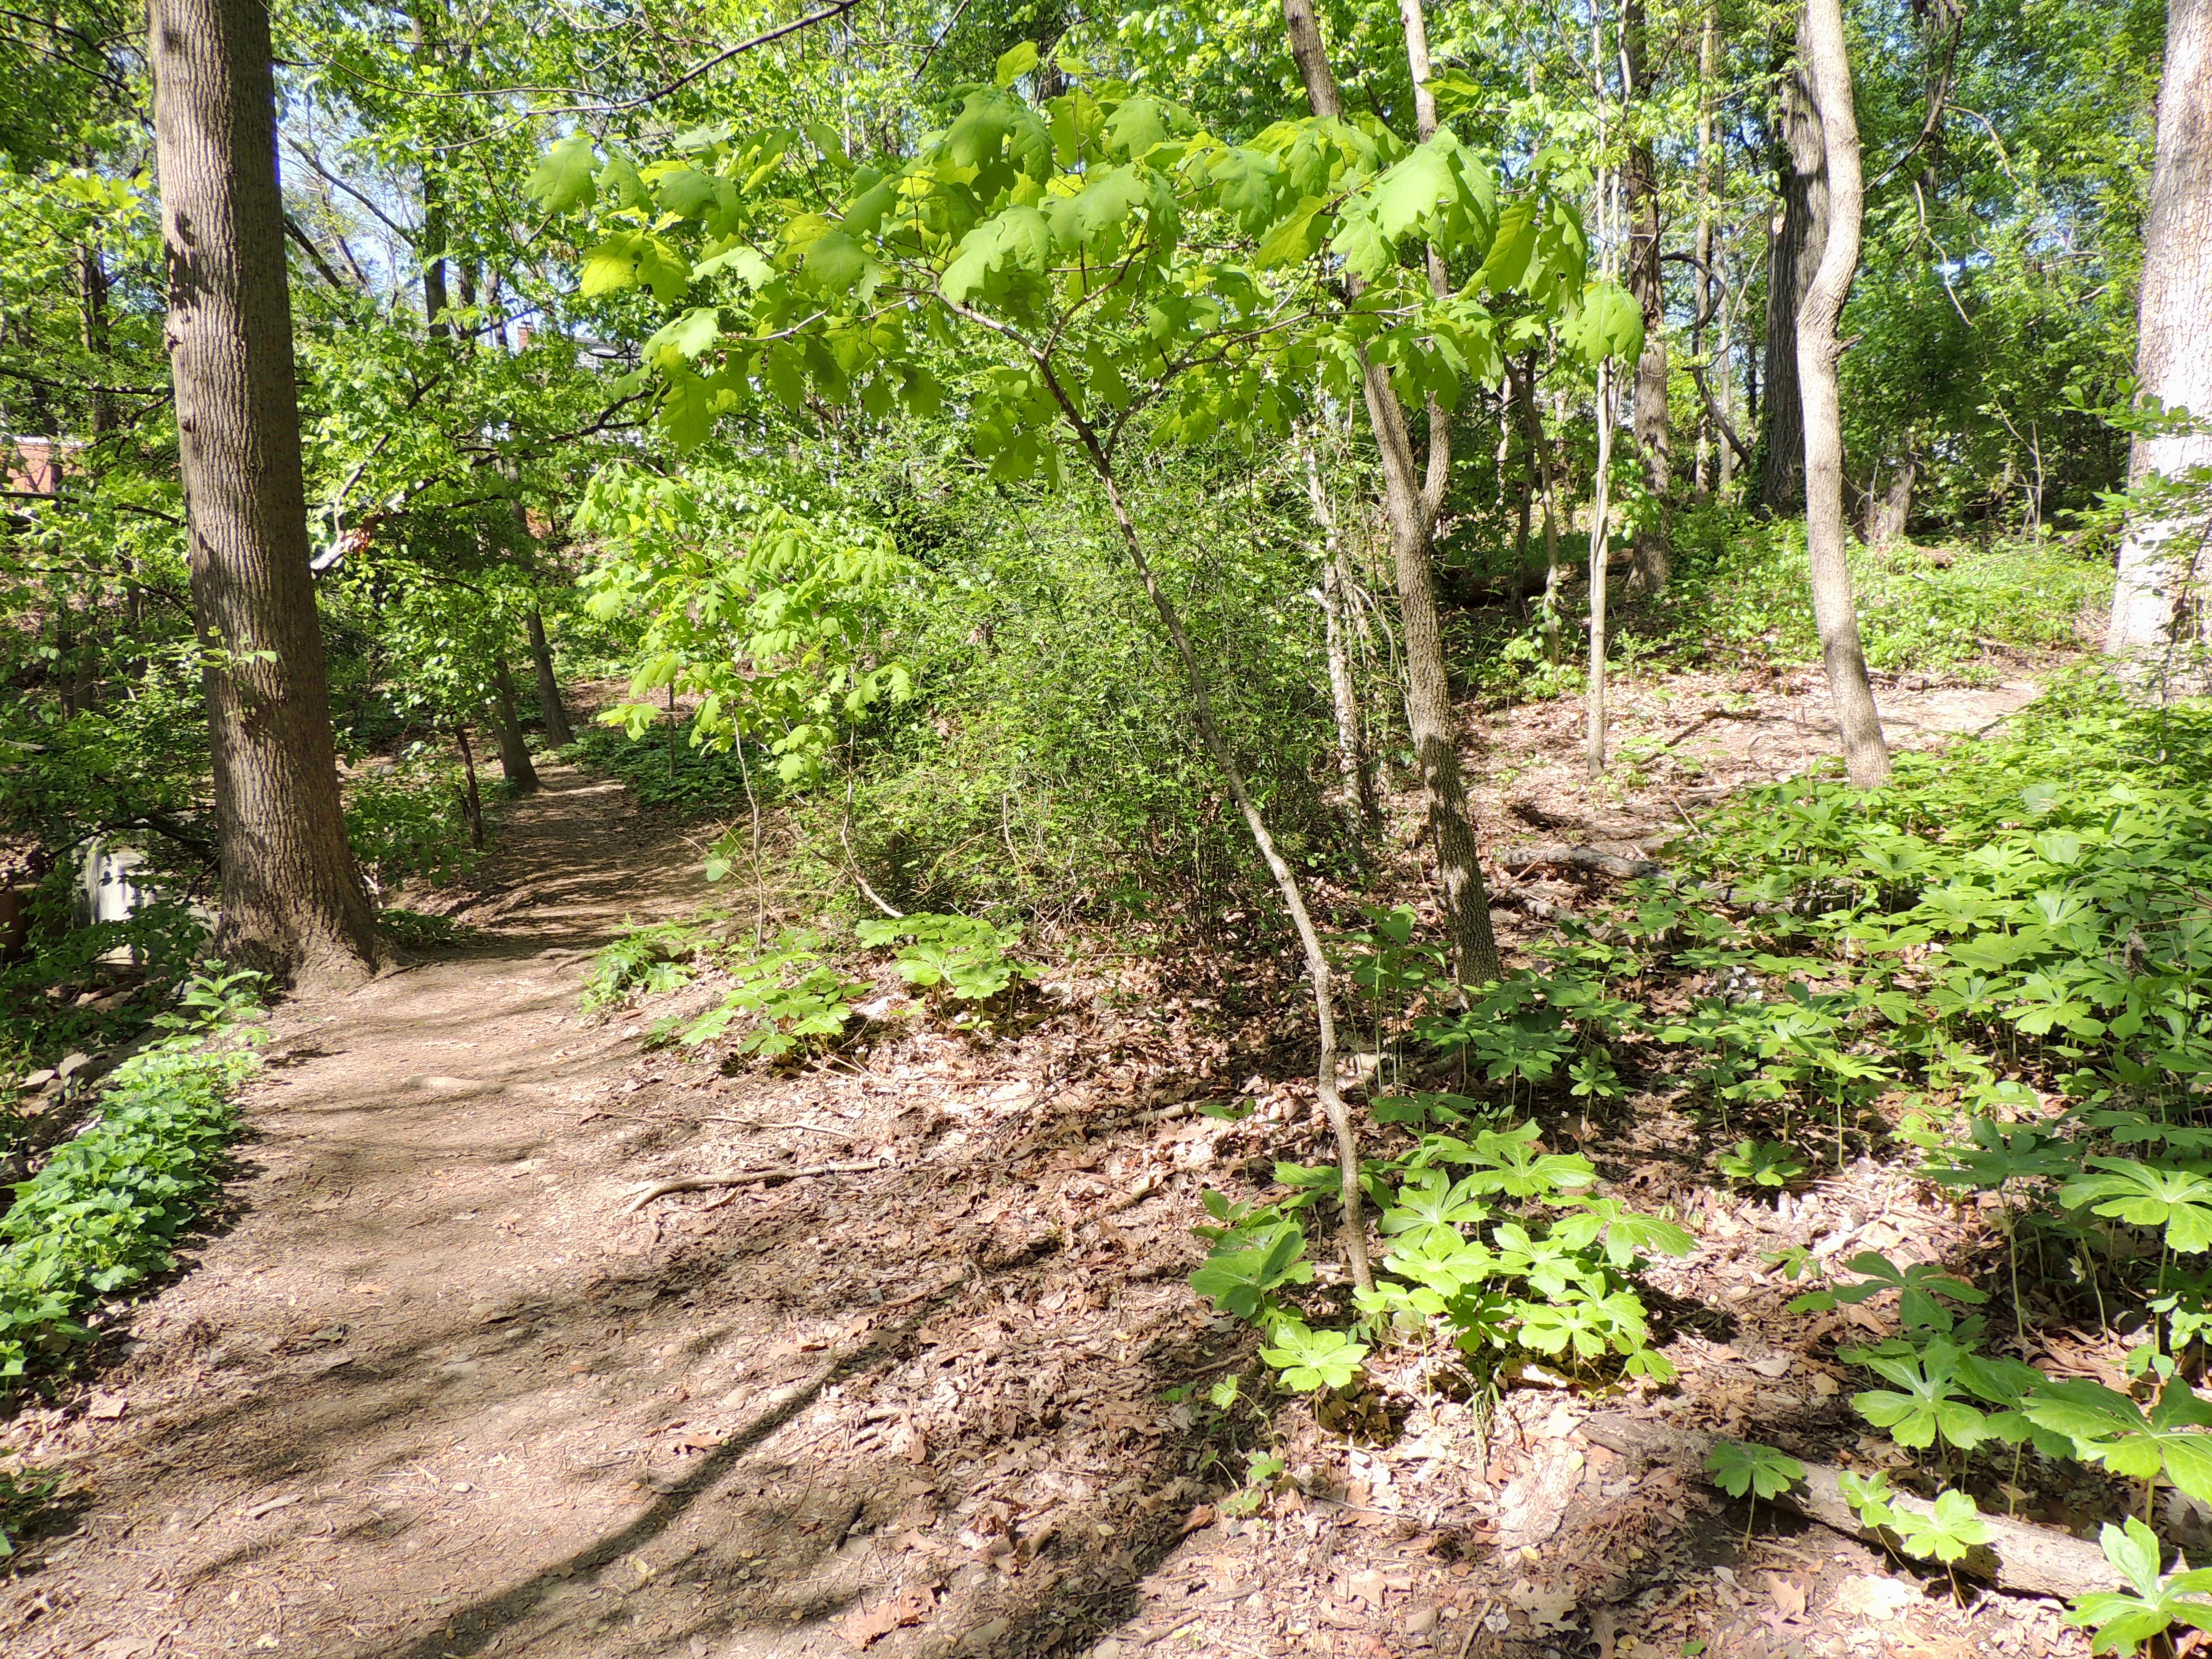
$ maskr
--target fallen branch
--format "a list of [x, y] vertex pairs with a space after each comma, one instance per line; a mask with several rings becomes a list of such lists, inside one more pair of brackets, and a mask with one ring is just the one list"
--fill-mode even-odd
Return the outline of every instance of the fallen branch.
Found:
[[[2124, 1589], [2126, 1583], [2097, 1545], [2052, 1528], [1985, 1514], [1988, 1539], [1958, 1564], [1958, 1570], [2005, 1590], [2069, 1598], [2093, 1591]], [[1583, 1422], [1579, 1431], [1591, 1443], [1644, 1463], [1660, 1462], [1687, 1465], [1702, 1471], [1716, 1436], [1668, 1427], [1618, 1414], [1601, 1414]], [[1776, 1501], [1823, 1525], [1861, 1540], [1885, 1544], [1880, 1534], [1863, 1528], [1839, 1488], [1840, 1470], [1832, 1466], [1805, 1462], [1803, 1480]], [[1928, 1515], [1933, 1504], [1906, 1493], [1890, 1498], [1892, 1507]]]
[[781, 1166], [667, 1180], [644, 1188], [624, 1208], [623, 1213], [634, 1213], [648, 1202], [669, 1194], [846, 1173], [876, 1171], [890, 1166], [882, 1161], [872, 1160], [864, 1162], [833, 1163], [806, 1166]]
[[1623, 858], [1593, 848], [1555, 844], [1501, 849], [1493, 854], [1493, 862], [1502, 868], [1516, 871], [1540, 865], [1560, 865], [1585, 869], [1623, 878], [1647, 878], [1663, 874], [1665, 866], [1653, 860]]
[[1491, 908], [1507, 908], [1519, 909], [1538, 921], [1547, 921], [1577, 918], [1578, 913], [1571, 907], [1553, 902], [1521, 889], [1500, 886], [1492, 889], [1490, 896]]
[[1670, 749], [1719, 719], [1759, 720], [1765, 716], [1758, 710], [1731, 710], [1716, 706], [1711, 708], [1673, 734], [1659, 745], [1661, 750]]

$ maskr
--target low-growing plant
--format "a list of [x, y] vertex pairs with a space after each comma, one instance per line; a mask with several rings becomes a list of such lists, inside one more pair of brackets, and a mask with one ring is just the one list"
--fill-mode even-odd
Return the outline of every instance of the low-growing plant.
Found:
[[1751, 1508], [1747, 1522], [1747, 1538], [1755, 1518], [1757, 1500], [1776, 1498], [1805, 1478], [1802, 1463], [1771, 1446], [1722, 1437], [1715, 1439], [1707, 1455], [1706, 1469], [1716, 1485], [1730, 1497], [1751, 1498]]
[[853, 1000], [870, 988], [867, 981], [852, 978], [823, 958], [821, 935], [795, 928], [781, 934], [773, 947], [732, 969], [732, 986], [712, 1008], [690, 1020], [671, 1019], [656, 1024], [653, 1036], [693, 1048], [727, 1040], [729, 1053], [775, 1060], [832, 1046], [843, 1036], [854, 1013]]
[[1204, 1200], [1213, 1222], [1197, 1230], [1212, 1247], [1192, 1287], [1271, 1336], [1266, 1356], [1295, 1392], [1344, 1385], [1335, 1376], [1365, 1358], [1376, 1342], [1422, 1340], [1433, 1332], [1486, 1366], [1516, 1347], [1587, 1373], [1602, 1367], [1666, 1381], [1673, 1366], [1650, 1345], [1650, 1321], [1632, 1280], [1646, 1254], [1686, 1254], [1694, 1241], [1679, 1224], [1585, 1193], [1596, 1172], [1581, 1155], [1543, 1152], [1532, 1121], [1508, 1130], [1479, 1129], [1471, 1139], [1431, 1132], [1398, 1159], [1369, 1164], [1362, 1183], [1381, 1210], [1379, 1230], [1389, 1243], [1372, 1290], [1355, 1293], [1359, 1319], [1352, 1332], [1316, 1330], [1291, 1298], [1315, 1277], [1297, 1213], [1340, 1189], [1336, 1170], [1279, 1164], [1279, 1198], [1243, 1206], [1210, 1191]]
[[1744, 1140], [1717, 1156], [1717, 1166], [1723, 1174], [1736, 1182], [1767, 1188], [1784, 1188], [1804, 1176], [1806, 1166], [1790, 1146], [1774, 1142]]
[[208, 973], [186, 983], [176, 1012], [163, 1018], [173, 1034], [123, 1062], [109, 1075], [90, 1127], [58, 1147], [31, 1179], [16, 1186], [15, 1204], [0, 1220], [0, 1377], [21, 1376], [34, 1355], [53, 1353], [90, 1334], [79, 1317], [90, 1304], [167, 1268], [174, 1241], [195, 1222], [222, 1180], [238, 1120], [230, 1097], [256, 1066], [258, 975], [226, 972], [215, 962]]
[[895, 967], [906, 982], [929, 990], [940, 989], [961, 1001], [984, 1001], [1000, 995], [1018, 980], [1035, 980], [1042, 970], [1007, 954], [1022, 939], [1021, 929], [998, 926], [977, 918], [919, 913], [896, 919], [872, 918], [861, 921], [855, 929], [863, 945], [895, 951]]
[[2155, 1535], [2145, 1523], [2131, 1517], [2122, 1526], [2106, 1523], [2100, 1532], [2103, 1553], [2130, 1585], [2128, 1590], [2093, 1592], [2074, 1599], [2065, 1622], [2092, 1632], [2091, 1651], [2133, 1655], [2179, 1623], [2200, 1631], [2212, 1631], [2212, 1569], [2192, 1569], [2162, 1576], [2160, 1547]]
[[52, 1497], [65, 1478], [61, 1472], [25, 1468], [16, 1471], [0, 1470], [0, 1560], [15, 1554], [14, 1537]]
[[640, 994], [660, 994], [680, 988], [696, 975], [702, 959], [714, 950], [714, 942], [702, 926], [690, 921], [629, 927], [595, 954], [581, 1000], [584, 1009], [593, 1010], [620, 1005]]

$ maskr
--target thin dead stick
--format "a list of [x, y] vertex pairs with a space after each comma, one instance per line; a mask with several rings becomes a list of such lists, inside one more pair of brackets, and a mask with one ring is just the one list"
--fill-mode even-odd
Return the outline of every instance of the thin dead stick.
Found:
[[803, 1130], [842, 1139], [853, 1139], [854, 1132], [852, 1128], [823, 1125], [800, 1121], [781, 1121], [759, 1120], [722, 1115], [711, 1115], [699, 1121], [728, 1123], [757, 1130]]
[[1730, 710], [1716, 707], [1709, 710], [1666, 739], [1660, 746], [1661, 750], [1670, 749], [1714, 721], [1724, 719], [1735, 720], [1758, 720], [1764, 717], [1758, 710]]
[[624, 1208], [623, 1213], [634, 1213], [653, 1200], [673, 1193], [836, 1174], [878, 1171], [891, 1167], [885, 1163], [873, 1160], [863, 1162], [836, 1163], [806, 1166], [782, 1166], [675, 1179], [657, 1182], [641, 1190]]

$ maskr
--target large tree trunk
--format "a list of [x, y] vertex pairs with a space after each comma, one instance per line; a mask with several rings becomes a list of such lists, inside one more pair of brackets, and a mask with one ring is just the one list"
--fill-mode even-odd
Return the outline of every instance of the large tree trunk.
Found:
[[1857, 265], [1864, 199], [1851, 77], [1839, 0], [1808, 0], [1801, 21], [1799, 52], [1824, 137], [1829, 219], [1820, 258], [1796, 319], [1796, 364], [1802, 410], [1807, 536], [1814, 602], [1827, 677], [1842, 732], [1849, 779], [1858, 788], [1875, 787], [1889, 775], [1889, 757], [1868, 678], [1846, 560], [1842, 441], [1838, 374], [1840, 317]]
[[310, 575], [282, 210], [276, 173], [268, 15], [258, 0], [151, 0], [148, 35], [170, 304], [166, 331], [173, 371], [188, 528], [190, 571], [211, 732], [223, 896], [215, 948], [228, 959], [305, 987], [358, 981], [373, 969], [374, 915], [347, 842], [341, 809], [318, 613]]
[[504, 778], [510, 789], [517, 794], [535, 793], [540, 786], [521, 728], [518, 698], [502, 653], [493, 657], [493, 665], [496, 733]]
[[[1431, 402], [1425, 478], [1417, 470], [1405, 410], [1385, 369], [1369, 364], [1364, 377], [1364, 398], [1382, 459], [1386, 510], [1403, 627], [1407, 667], [1406, 709], [1438, 868], [1455, 972], [1462, 983], [1480, 984], [1503, 978], [1459, 758], [1457, 726], [1451, 704], [1435, 593], [1432, 546], [1434, 526], [1449, 472], [1449, 421], [1443, 411]], [[1309, 0], [1282, 0], [1287, 33], [1315, 115], [1340, 118], [1343, 105]], [[1425, 24], [1419, 0], [1401, 0], [1421, 137], [1434, 132], [1434, 96], [1428, 88]], [[1433, 251], [1430, 259], [1432, 283], [1446, 280]]]
[[1654, 148], [1643, 130], [1637, 104], [1650, 96], [1644, 0], [1626, 0], [1622, 14], [1620, 39], [1624, 72], [1623, 118], [1629, 135], [1624, 179], [1627, 224], [1626, 275], [1628, 289], [1643, 312], [1644, 342], [1634, 371], [1633, 434], [1647, 490], [1659, 505], [1659, 519], [1640, 523], [1632, 538], [1633, 558], [1628, 586], [1636, 592], [1662, 592], [1669, 574], [1668, 492], [1673, 477], [1659, 186]]
[[[2212, 421], [2212, 0], [2170, 0], [2138, 316], [2137, 372], [2142, 396]], [[2180, 509], [2154, 507], [2131, 517], [2124, 537], [2106, 647], [2112, 653], [2158, 650], [2181, 641], [2212, 635], [2204, 587], [2212, 579], [2212, 524], [2201, 494]], [[2132, 447], [2130, 471], [2133, 484], [2212, 464], [2212, 432], [2137, 438]]]
[[1826, 147], [1802, 41], [1803, 25], [1801, 20], [1799, 47], [1780, 87], [1778, 188], [1783, 210], [1771, 240], [1765, 346], [1765, 382], [1759, 410], [1760, 504], [1774, 513], [1795, 513], [1804, 501], [1803, 445], [1798, 372], [1798, 315], [1823, 255], [1831, 213], [1831, 184], [1826, 170]]
[[534, 669], [541, 714], [550, 745], [556, 750], [568, 747], [575, 741], [562, 696], [559, 681], [539, 611], [534, 607], [526, 616], [526, 625]]

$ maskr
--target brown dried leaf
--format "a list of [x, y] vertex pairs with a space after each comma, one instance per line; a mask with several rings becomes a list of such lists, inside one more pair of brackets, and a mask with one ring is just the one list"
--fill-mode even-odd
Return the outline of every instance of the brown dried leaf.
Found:
[[862, 1605], [833, 1623], [832, 1628], [854, 1648], [864, 1650], [876, 1641], [898, 1629], [920, 1625], [934, 1608], [935, 1598], [933, 1589], [924, 1587], [908, 1590], [870, 1607]]

